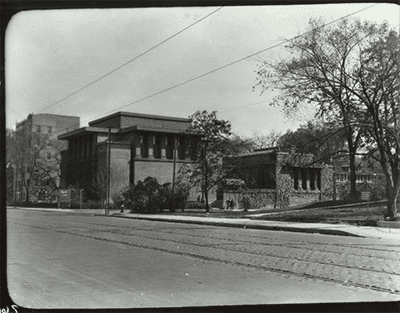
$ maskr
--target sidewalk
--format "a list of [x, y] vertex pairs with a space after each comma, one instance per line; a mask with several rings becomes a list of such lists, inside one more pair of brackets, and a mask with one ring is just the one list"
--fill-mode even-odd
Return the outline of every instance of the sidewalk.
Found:
[[[127, 218], [156, 221], [161, 221], [194, 224], [241, 228], [258, 229], [282, 231], [313, 233], [347, 236], [372, 238], [379, 239], [391, 240], [400, 245], [400, 229], [381, 227], [358, 226], [339, 224], [311, 223], [302, 223], [258, 220], [254, 220], [243, 218], [224, 218], [202, 217], [190, 216], [168, 215], [160, 213], [154, 215], [148, 214], [128, 213], [119, 213], [119, 210], [112, 210], [107, 217]], [[15, 207], [7, 206], [8, 209], [33, 210], [44, 211], [71, 212], [87, 214], [99, 216], [106, 216], [104, 210], [93, 209], [89, 210], [35, 208]]]
[[111, 215], [111, 217], [128, 218], [136, 219], [182, 223], [197, 224], [218, 226], [242, 228], [257, 229], [313, 233], [336, 235], [362, 237], [393, 240], [400, 244], [400, 229], [393, 229], [381, 227], [376, 227], [358, 226], [338, 224], [310, 223], [302, 223], [286, 222], [272, 221], [254, 220], [242, 218], [238, 219], [226, 218], [200, 217], [190, 216], [185, 216], [158, 214], [157, 215], [130, 213], [115, 213]]

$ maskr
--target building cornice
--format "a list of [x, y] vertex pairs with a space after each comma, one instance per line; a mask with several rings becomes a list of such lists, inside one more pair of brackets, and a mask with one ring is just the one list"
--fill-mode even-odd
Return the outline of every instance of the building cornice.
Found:
[[189, 118], [184, 118], [165, 116], [155, 115], [126, 112], [120, 111], [93, 121], [89, 122], [89, 126], [109, 119], [112, 118], [120, 116], [135, 117], [152, 119], [161, 120], [171, 121], [182, 122], [190, 122]]
[[[104, 127], [81, 127], [83, 128], [76, 129], [72, 131], [59, 135], [56, 137], [60, 140], [66, 140], [76, 136], [81, 135], [84, 133], [108, 133], [109, 129], [110, 128]], [[119, 132], [119, 129], [115, 128], [111, 128], [111, 133], [115, 134]]]

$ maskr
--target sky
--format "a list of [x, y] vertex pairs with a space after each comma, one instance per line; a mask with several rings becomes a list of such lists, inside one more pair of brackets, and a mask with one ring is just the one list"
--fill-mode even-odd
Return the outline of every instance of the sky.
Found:
[[[36, 10], [21, 12], [13, 16], [6, 29], [5, 49], [6, 126], [12, 128], [30, 114], [48, 113], [80, 117], [80, 127], [87, 126], [89, 122], [115, 112], [122, 111], [187, 118], [198, 110], [217, 111], [217, 118], [231, 121], [233, 132], [242, 137], [296, 129], [312, 115], [311, 108], [295, 119], [286, 118], [279, 107], [272, 107], [268, 104], [276, 94], [269, 92], [260, 95], [261, 90], [252, 88], [256, 83], [256, 70], [260, 62], [258, 57], [246, 57], [270, 47], [277, 46], [257, 55], [263, 59], [273, 61], [285, 56], [284, 41], [305, 31], [310, 18], [321, 18], [327, 23], [362, 9], [367, 9], [350, 17], [379, 22], [387, 21], [393, 27], [399, 27], [400, 5], [380, 3], [369, 9], [373, 3], [266, 6], [189, 7], [159, 8], [111, 9]], [[196, 22], [196, 24], [183, 31], [182, 30]]]

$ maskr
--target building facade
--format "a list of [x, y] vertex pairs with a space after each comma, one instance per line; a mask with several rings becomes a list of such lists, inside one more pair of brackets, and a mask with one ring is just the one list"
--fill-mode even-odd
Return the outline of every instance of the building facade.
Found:
[[[277, 148], [270, 148], [268, 149], [262, 149], [249, 153], [230, 157], [224, 160], [235, 167], [235, 177], [240, 178], [244, 183], [246, 187], [245, 193], [253, 207], [275, 208], [285, 205], [303, 205], [323, 200], [328, 200], [332, 199], [333, 191], [333, 169], [320, 163], [315, 163], [313, 159], [313, 155], [298, 155], [282, 152]], [[237, 181], [228, 179], [221, 186], [224, 201], [233, 199], [239, 208], [243, 194], [243, 190], [238, 190], [240, 186]]]
[[15, 136], [19, 151], [20, 149], [19, 161], [14, 164], [13, 183], [13, 201], [29, 201], [48, 200], [53, 191], [59, 187], [60, 183], [59, 171], [61, 142], [56, 138], [61, 134], [79, 128], [80, 117], [50, 114], [30, 114], [26, 119], [16, 124]]
[[[362, 191], [371, 191], [371, 198], [378, 200], [386, 197], [386, 184], [385, 177], [381, 170], [375, 166], [371, 166], [361, 158], [357, 158], [356, 161], [356, 173], [355, 179], [358, 196], [360, 197]], [[339, 200], [346, 199], [350, 191], [350, 168], [348, 156], [345, 155], [336, 159], [333, 161], [334, 173], [334, 182], [335, 200]]]
[[155, 177], [160, 184], [167, 183], [172, 183], [178, 172], [181, 165], [194, 163], [189, 152], [196, 147], [197, 136], [188, 134], [187, 130], [190, 125], [189, 119], [124, 112], [118, 112], [89, 123], [89, 127], [83, 127], [59, 136], [58, 139], [68, 141], [68, 149], [62, 153], [62, 180], [61, 185], [65, 188], [71, 186], [85, 190], [85, 195], [90, 199], [97, 199], [107, 186], [108, 168], [110, 172], [110, 196], [117, 193], [124, 187], [142, 181], [147, 177]]

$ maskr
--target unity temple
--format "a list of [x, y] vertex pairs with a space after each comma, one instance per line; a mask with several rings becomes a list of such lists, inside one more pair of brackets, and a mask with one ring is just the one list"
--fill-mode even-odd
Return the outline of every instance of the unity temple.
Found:
[[[112, 195], [128, 185], [142, 181], [148, 176], [155, 177], [160, 184], [172, 182], [177, 175], [181, 165], [193, 163], [191, 156], [191, 151], [196, 148], [197, 136], [186, 133], [190, 123], [189, 118], [182, 118], [124, 112], [118, 112], [90, 122], [89, 126], [80, 128], [58, 136], [59, 140], [68, 140], [68, 150], [63, 151], [61, 168], [62, 174], [61, 188], [66, 188], [70, 186], [83, 189], [89, 199], [95, 197], [94, 190], [96, 186], [101, 187], [107, 178], [107, 169], [110, 168], [110, 194]], [[108, 161], [108, 153], [110, 153], [109, 164]]]

